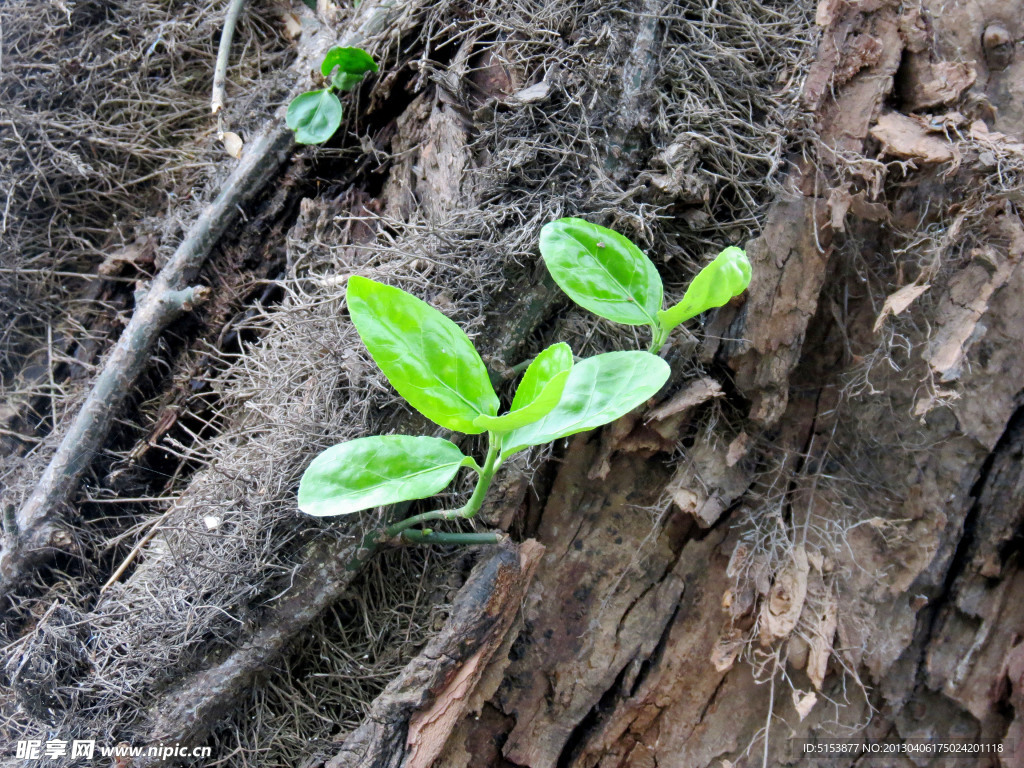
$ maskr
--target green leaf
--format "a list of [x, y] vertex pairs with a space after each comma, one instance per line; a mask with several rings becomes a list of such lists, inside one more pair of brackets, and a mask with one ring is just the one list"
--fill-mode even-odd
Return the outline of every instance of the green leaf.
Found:
[[737, 247], [729, 247], [722, 251], [712, 262], [699, 272], [687, 289], [681, 301], [669, 309], [658, 313], [659, 326], [666, 332], [671, 330], [683, 322], [710, 309], [722, 306], [748, 287], [751, 277], [751, 266], [745, 252]]
[[457, 446], [441, 438], [391, 435], [360, 438], [331, 447], [315, 458], [302, 476], [298, 494], [298, 508], [305, 513], [316, 516], [329, 516], [347, 514], [383, 505], [432, 496], [447, 487], [462, 466], [473, 466], [473, 460], [464, 456]]
[[349, 91], [355, 88], [362, 80], [364, 76], [341, 71], [339, 70], [332, 78], [332, 84], [338, 91]]
[[546, 224], [541, 230], [540, 251], [553, 278], [562, 290], [579, 305], [600, 316], [617, 322], [632, 325], [656, 325], [656, 313], [661, 310], [663, 291], [661, 279], [653, 263], [638, 247], [619, 233], [577, 218], [564, 218]]
[[507, 432], [538, 420], [552, 410], [560, 400], [573, 365], [573, 355], [570, 347], [564, 343], [557, 343], [544, 350], [529, 365], [517, 390], [509, 413], [497, 417], [481, 416], [474, 421], [475, 425], [496, 432]]
[[348, 280], [347, 299], [351, 318], [371, 355], [393, 386], [415, 409], [442, 427], [469, 434], [479, 434], [486, 428], [476, 426], [474, 422], [480, 415], [495, 416], [499, 403], [484, 364], [469, 338], [454, 322], [423, 301], [399, 289], [358, 276], [353, 276]]
[[324, 77], [330, 77], [335, 68], [339, 68], [341, 72], [362, 77], [366, 72], [378, 72], [378, 66], [370, 55], [365, 51], [359, 48], [349, 47], [334, 47], [327, 52], [321, 66], [321, 71]]
[[328, 89], [303, 93], [292, 101], [286, 113], [286, 123], [295, 133], [296, 141], [302, 144], [317, 144], [325, 142], [331, 138], [340, 125], [342, 117], [342, 105], [337, 96]]
[[573, 367], [558, 405], [541, 420], [513, 431], [504, 437], [502, 456], [506, 457], [529, 446], [542, 444], [610, 423], [638, 406], [659, 391], [669, 376], [670, 368], [664, 360], [648, 352], [634, 351], [621, 351], [602, 354], [581, 361]]

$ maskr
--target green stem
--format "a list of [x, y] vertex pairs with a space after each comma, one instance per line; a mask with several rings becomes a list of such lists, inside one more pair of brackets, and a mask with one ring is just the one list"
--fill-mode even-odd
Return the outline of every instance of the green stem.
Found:
[[505, 536], [500, 533], [455, 533], [432, 531], [425, 531], [417, 529], [409, 529], [402, 532], [402, 537], [411, 543], [428, 544], [480, 545], [501, 543]]
[[663, 328], [659, 325], [651, 325], [652, 331], [652, 337], [649, 352], [653, 354], [658, 354], [666, 342], [671, 331]]
[[479, 472], [478, 482], [470, 498], [464, 507], [462, 516], [468, 519], [472, 518], [480, 509], [488, 491], [494, 475], [498, 468], [502, 438], [501, 434], [488, 431], [488, 450], [484, 465]]
[[400, 521], [384, 529], [380, 538], [386, 540], [397, 536], [412, 527], [423, 523], [440, 520], [449, 520], [464, 517], [465, 506], [456, 509], [446, 510], [436, 510], [415, 515]]
[[384, 530], [382, 538], [386, 539], [395, 537], [407, 530], [422, 523], [439, 520], [450, 520], [458, 518], [470, 519], [479, 511], [497, 469], [501, 445], [501, 435], [488, 431], [489, 443], [487, 456], [483, 467], [479, 469], [477, 484], [469, 500], [460, 508], [449, 510], [434, 510], [409, 517], [390, 526]]
[[513, 366], [509, 369], [512, 375], [508, 378], [512, 378], [524, 372], [529, 366], [532, 362], [532, 359], [527, 359]]

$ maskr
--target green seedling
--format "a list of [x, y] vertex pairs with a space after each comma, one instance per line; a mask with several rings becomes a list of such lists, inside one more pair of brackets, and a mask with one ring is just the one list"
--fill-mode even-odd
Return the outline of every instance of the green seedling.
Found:
[[364, 437], [331, 447], [314, 459], [301, 478], [298, 500], [300, 511], [317, 516], [344, 515], [395, 503], [430, 497], [445, 489], [463, 467], [477, 474], [476, 485], [466, 504], [455, 509], [423, 512], [389, 526], [375, 540], [397, 537], [416, 542], [477, 543], [496, 539], [490, 534], [447, 534], [416, 527], [432, 521], [473, 517], [480, 508], [496, 472], [509, 457], [522, 450], [607, 424], [642, 404], [662, 387], [669, 375], [669, 366], [656, 355], [635, 350], [600, 354], [575, 363], [569, 345], [559, 342], [542, 351], [527, 367], [507, 413], [499, 413], [500, 402], [481, 357], [460, 327], [428, 304], [399, 289], [354, 275], [348, 282], [347, 299], [350, 316], [369, 353], [397, 392], [416, 410], [443, 428], [466, 434], [487, 434], [487, 453], [482, 465], [449, 440], [435, 437], [396, 435]]
[[336, 47], [328, 51], [321, 65], [321, 72], [329, 83], [327, 88], [304, 93], [295, 98], [289, 106], [286, 115], [286, 124], [295, 132], [296, 142], [303, 144], [321, 144], [330, 139], [340, 126], [343, 112], [342, 104], [336, 93], [352, 90], [361, 82], [366, 73], [378, 71], [378, 66], [370, 55], [362, 49], [349, 47]]
[[694, 278], [680, 302], [663, 311], [663, 288], [660, 276], [653, 262], [631, 241], [610, 229], [576, 218], [564, 218], [546, 224], [541, 230], [540, 251], [551, 275], [560, 288], [580, 306], [602, 317], [623, 324], [649, 326], [652, 333], [651, 352], [656, 353], [662, 348], [672, 330], [682, 323], [712, 308], [722, 306], [746, 289], [751, 279], [751, 267], [744, 251], [736, 247], [726, 248]]

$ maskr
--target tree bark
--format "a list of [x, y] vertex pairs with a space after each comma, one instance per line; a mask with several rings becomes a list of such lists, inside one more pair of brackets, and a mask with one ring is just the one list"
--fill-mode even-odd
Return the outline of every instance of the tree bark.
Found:
[[[455, 736], [443, 766], [611, 767], [802, 764], [804, 743], [849, 736], [845, 726], [867, 724], [860, 737], [914, 744], [983, 740], [989, 753], [952, 759], [955, 764], [1015, 766], [1019, 762], [1022, 616], [1013, 595], [1020, 581], [1019, 535], [1023, 521], [1020, 411], [1024, 365], [1015, 353], [1024, 324], [1018, 300], [1024, 275], [1020, 210], [989, 200], [972, 257], [925, 271], [933, 301], [906, 309], [913, 317], [906, 371], [887, 364], [859, 394], [851, 383], [887, 321], [879, 298], [902, 286], [878, 285], [836, 297], [837, 276], [852, 272], [860, 255], [850, 239], [886, 253], [901, 241], [886, 225], [901, 215], [924, 216], [915, 186], [929, 183], [932, 201], [953, 200], [980, 181], [975, 144], [959, 144], [965, 168], [940, 176], [926, 150], [895, 138], [888, 157], [914, 158], [922, 165], [880, 205], [850, 184], [846, 161], [870, 153], [873, 130], [890, 107], [911, 109], [952, 65], [941, 58], [957, 45], [985, 78], [983, 50], [949, 39], [994, 10], [980, 4], [944, 20], [888, 2], [862, 6], [822, 3], [818, 15], [827, 25], [803, 92], [820, 138], [818, 163], [797, 161], [787, 194], [773, 209], [762, 237], [750, 246], [755, 275], [743, 308], [722, 310], [706, 330], [741, 342], [709, 343], [703, 356], [729, 366], [721, 385], [750, 402], [747, 419], [704, 432], [670, 478], [644, 458], [641, 417], [629, 435], [578, 437], [562, 464], [534, 535], [548, 548], [526, 605], [524, 630], [500, 689]], [[666, 488], [674, 506], [661, 516], [640, 513]], [[919, 754], [892, 758], [891, 765], [947, 764]], [[828, 765], [862, 765], [860, 757], [833, 757]], [[851, 494], [837, 479], [876, 486]], [[923, 41], [923, 29], [936, 31], [934, 47]], [[939, 379], [930, 392], [920, 382]]]

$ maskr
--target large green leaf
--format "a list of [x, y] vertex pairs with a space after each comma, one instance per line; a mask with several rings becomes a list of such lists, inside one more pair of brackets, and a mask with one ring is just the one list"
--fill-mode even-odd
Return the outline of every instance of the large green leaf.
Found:
[[621, 351], [602, 354], [581, 361], [573, 367], [558, 405], [540, 420], [513, 431], [504, 437], [502, 455], [506, 457], [528, 446], [544, 444], [557, 439], [601, 426], [617, 419], [638, 406], [659, 391], [669, 376], [670, 368], [664, 360], [648, 352], [634, 351]]
[[347, 514], [383, 505], [432, 496], [447, 487], [462, 466], [471, 466], [473, 462], [449, 441], [440, 438], [392, 435], [360, 438], [331, 447], [315, 458], [306, 470], [300, 482], [298, 504], [300, 510], [315, 517]]
[[486, 429], [473, 424], [480, 415], [495, 416], [499, 403], [484, 364], [469, 338], [454, 322], [423, 301], [399, 289], [355, 275], [348, 281], [347, 300], [351, 318], [371, 355], [393, 386], [415, 409], [442, 427], [469, 434], [478, 434]]
[[751, 266], [745, 252], [737, 247], [729, 247], [722, 251], [712, 262], [699, 272], [687, 289], [681, 301], [669, 309], [658, 313], [658, 320], [662, 329], [667, 332], [689, 319], [710, 309], [722, 306], [746, 289], [751, 279]]
[[544, 350], [529, 365], [517, 390], [509, 413], [497, 417], [481, 416], [474, 421], [476, 425], [495, 432], [506, 432], [539, 420], [558, 404], [573, 366], [573, 355], [570, 347], [564, 343], [557, 343]]
[[656, 315], [661, 309], [663, 293], [662, 281], [653, 263], [639, 248], [619, 233], [577, 218], [564, 218], [546, 224], [541, 230], [540, 251], [553, 278], [563, 291], [579, 305], [600, 316], [621, 323], [633, 325], [657, 325]]
[[286, 113], [286, 124], [295, 132], [296, 142], [303, 144], [317, 144], [325, 142], [331, 138], [340, 125], [343, 111], [341, 103], [337, 96], [328, 89], [303, 93], [292, 101]]

